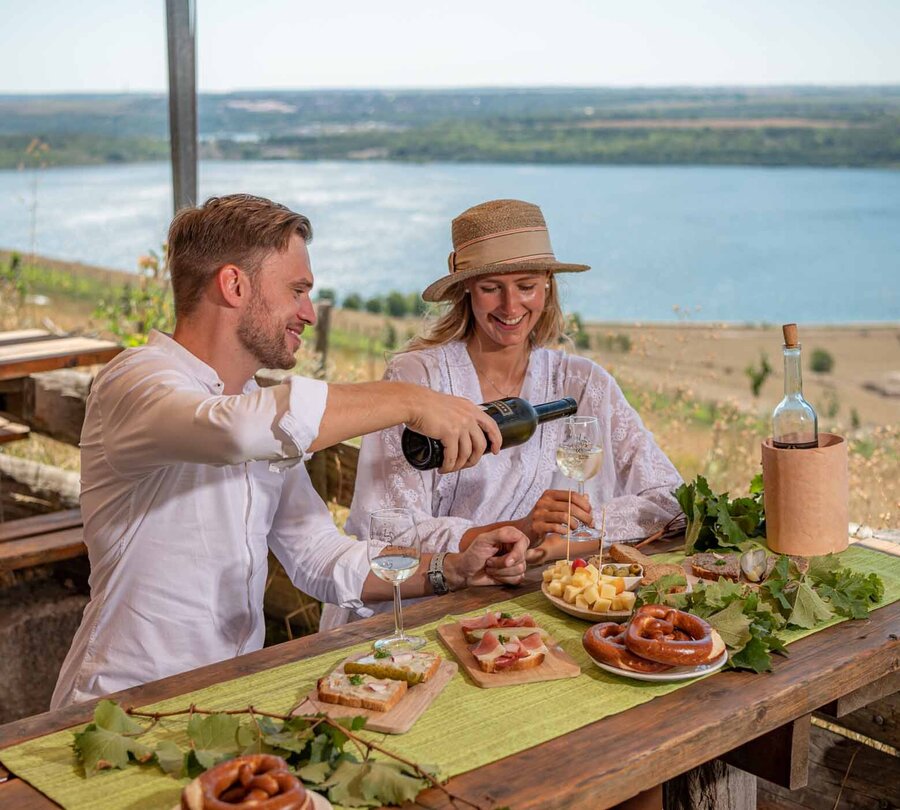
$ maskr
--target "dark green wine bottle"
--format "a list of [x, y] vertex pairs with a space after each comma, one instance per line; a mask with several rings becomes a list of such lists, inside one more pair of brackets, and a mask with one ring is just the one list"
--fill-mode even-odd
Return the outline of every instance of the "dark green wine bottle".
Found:
[[[511, 397], [486, 403], [481, 406], [486, 413], [494, 419], [498, 426], [503, 439], [502, 450], [522, 444], [532, 437], [539, 424], [575, 414], [578, 406], [574, 398], [566, 398], [541, 404], [535, 406], [523, 399], [516, 397]], [[425, 470], [439, 468], [443, 463], [443, 446], [439, 441], [406, 428], [402, 434], [401, 443], [403, 453], [408, 462], [416, 469]]]

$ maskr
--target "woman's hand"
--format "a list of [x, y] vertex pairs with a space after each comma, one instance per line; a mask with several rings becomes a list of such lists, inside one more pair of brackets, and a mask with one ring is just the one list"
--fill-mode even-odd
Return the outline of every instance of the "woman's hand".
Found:
[[[519, 521], [520, 528], [530, 539], [533, 545], [541, 542], [548, 533], [563, 535], [567, 534], [567, 528], [576, 529], [580, 522], [592, 527], [594, 526], [589, 497], [565, 490], [546, 490], [538, 499], [530, 513]], [[571, 514], [569, 510], [569, 498], [571, 494]]]
[[523, 580], [526, 568], [525, 555], [529, 545], [529, 540], [522, 532], [511, 526], [505, 526], [477, 535], [464, 551], [447, 554], [444, 560], [444, 575], [451, 590], [457, 590], [464, 587], [503, 584], [518, 584]]

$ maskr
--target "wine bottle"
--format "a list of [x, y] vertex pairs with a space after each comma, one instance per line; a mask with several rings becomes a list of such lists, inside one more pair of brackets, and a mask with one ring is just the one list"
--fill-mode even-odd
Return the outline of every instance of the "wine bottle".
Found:
[[774, 410], [772, 418], [774, 447], [784, 449], [806, 449], [818, 447], [817, 416], [812, 406], [804, 399], [802, 391], [801, 362], [801, 348], [798, 338], [797, 324], [787, 324], [783, 326], [784, 344], [784, 397]]
[[[516, 396], [481, 404], [482, 408], [497, 424], [503, 439], [502, 449], [520, 445], [530, 439], [539, 424], [574, 414], [577, 409], [577, 402], [571, 397], [536, 405]], [[443, 463], [443, 446], [439, 441], [406, 428], [402, 434], [401, 443], [403, 453], [408, 462], [417, 469], [426, 470], [439, 468]]]

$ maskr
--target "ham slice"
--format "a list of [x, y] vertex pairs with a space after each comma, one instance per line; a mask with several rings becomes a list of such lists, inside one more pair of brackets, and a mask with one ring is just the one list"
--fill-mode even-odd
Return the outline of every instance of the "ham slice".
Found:
[[536, 632], [519, 639], [521, 646], [530, 653], [535, 652], [542, 652], [546, 649], [540, 633]]
[[473, 619], [465, 619], [460, 622], [463, 631], [484, 628], [491, 628], [499, 626], [500, 617], [500, 613], [496, 611], [488, 611], [483, 616]]

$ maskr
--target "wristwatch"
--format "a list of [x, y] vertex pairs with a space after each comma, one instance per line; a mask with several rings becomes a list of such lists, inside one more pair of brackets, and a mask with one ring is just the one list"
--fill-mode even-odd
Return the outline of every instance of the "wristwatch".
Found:
[[433, 555], [430, 561], [427, 572], [427, 578], [431, 586], [434, 595], [444, 595], [450, 592], [443, 571], [443, 562], [447, 552], [442, 552]]

